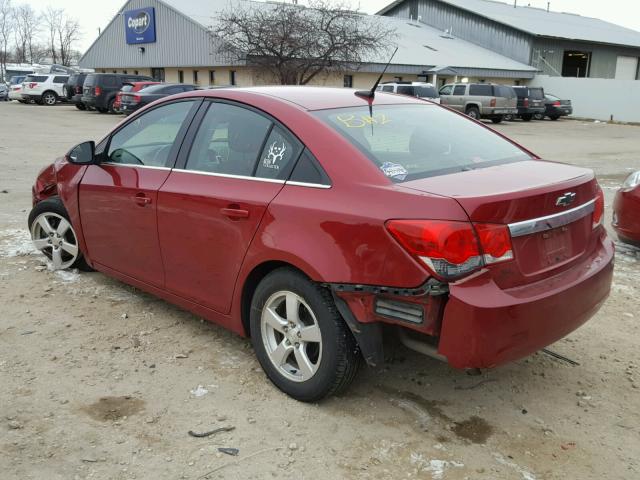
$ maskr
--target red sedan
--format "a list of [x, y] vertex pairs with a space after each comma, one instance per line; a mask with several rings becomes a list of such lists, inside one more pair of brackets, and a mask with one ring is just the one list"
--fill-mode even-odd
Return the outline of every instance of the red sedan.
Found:
[[629, 175], [622, 186], [616, 194], [613, 206], [613, 227], [621, 241], [640, 246], [640, 170]]
[[93, 268], [170, 301], [252, 340], [259, 362], [275, 385], [298, 400], [314, 401], [348, 386], [363, 358], [370, 366], [383, 362], [383, 336], [396, 329], [407, 346], [443, 359], [456, 368], [492, 367], [527, 356], [577, 329], [597, 311], [609, 293], [613, 268], [613, 246], [603, 227], [603, 195], [591, 170], [545, 161], [479, 123], [436, 104], [409, 97], [376, 92], [374, 99], [354, 94], [354, 90], [300, 87], [259, 87], [200, 91], [164, 98], [126, 119], [100, 141], [82, 143], [40, 173], [33, 189], [34, 207], [28, 219], [33, 242], [59, 268]]

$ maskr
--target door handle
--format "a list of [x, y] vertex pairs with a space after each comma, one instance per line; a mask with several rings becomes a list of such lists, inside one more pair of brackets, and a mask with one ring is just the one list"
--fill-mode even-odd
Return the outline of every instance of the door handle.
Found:
[[221, 214], [233, 220], [235, 220], [249, 217], [249, 211], [240, 208], [236, 206], [228, 206], [230, 207], [220, 209]]
[[149, 205], [152, 201], [152, 199], [144, 194], [142, 193], [137, 193], [133, 198], [133, 199], [138, 205], [143, 206]]

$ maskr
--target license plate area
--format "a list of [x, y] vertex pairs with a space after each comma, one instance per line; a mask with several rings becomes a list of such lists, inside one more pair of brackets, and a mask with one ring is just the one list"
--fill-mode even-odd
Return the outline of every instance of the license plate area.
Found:
[[572, 244], [571, 227], [568, 225], [538, 233], [541, 257], [544, 267], [552, 266], [563, 262], [569, 259], [572, 255]]

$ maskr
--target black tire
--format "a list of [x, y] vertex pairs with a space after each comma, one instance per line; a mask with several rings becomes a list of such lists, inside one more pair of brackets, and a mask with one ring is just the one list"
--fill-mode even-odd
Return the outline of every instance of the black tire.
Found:
[[86, 110], [86, 106], [84, 104], [80, 103], [75, 103], [75, 105], [77, 109], [82, 111]]
[[532, 120], [532, 115], [530, 114], [524, 114], [520, 116], [523, 121], [528, 122]]
[[[28, 227], [30, 232], [32, 232], [32, 228], [35, 221], [42, 213], [54, 213], [66, 219], [70, 224], [71, 222], [69, 216], [60, 198], [58, 197], [51, 197], [36, 204], [31, 211], [28, 217]], [[78, 254], [73, 264], [67, 268], [77, 268], [83, 271], [94, 271], [87, 263], [82, 252], [78, 249]], [[50, 258], [50, 256], [44, 251], [42, 252]], [[76, 233], [72, 231], [74, 237]]]
[[538, 120], [544, 120], [544, 114], [540, 113], [536, 113], [535, 115], [534, 113], [533, 119]]
[[504, 119], [500, 116], [496, 117], [492, 117], [491, 120], [494, 124], [498, 124], [502, 122], [503, 120]]
[[557, 115], [552, 115], [554, 116], [549, 116], [550, 120], [555, 121], [556, 121], [561, 117]]
[[[314, 402], [345, 389], [355, 377], [361, 362], [361, 356], [355, 339], [337, 310], [330, 292], [311, 281], [301, 273], [291, 268], [284, 267], [273, 271], [260, 282], [252, 298], [250, 314], [250, 330], [252, 342], [259, 362], [272, 383], [287, 395], [304, 402]], [[262, 316], [267, 300], [275, 294], [286, 291], [293, 293], [303, 299], [315, 316], [321, 335], [321, 355], [317, 361], [317, 370], [309, 379], [302, 381], [295, 381], [286, 377], [273, 363], [263, 341]]]
[[114, 108], [115, 98], [116, 97], [112, 98], [108, 101], [107, 111], [111, 114], [115, 114], [116, 112]]
[[507, 114], [503, 115], [503, 120], [506, 121], [513, 121], [514, 119], [514, 115], [510, 114]]
[[478, 108], [474, 106], [473, 106], [466, 108], [466, 115], [476, 120], [480, 120], [480, 112]]
[[54, 106], [58, 101], [58, 96], [55, 92], [51, 91], [45, 91], [41, 97], [40, 104], [43, 104], [47, 106]]
[[99, 113], [103, 114], [108, 112], [108, 108], [104, 108], [96, 107], [96, 109]]

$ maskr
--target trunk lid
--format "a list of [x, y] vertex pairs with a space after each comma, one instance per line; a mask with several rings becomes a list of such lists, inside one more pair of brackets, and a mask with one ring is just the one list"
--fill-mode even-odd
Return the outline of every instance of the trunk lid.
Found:
[[[597, 184], [592, 170], [559, 163], [536, 160], [530, 160], [405, 182], [400, 185], [407, 188], [453, 198], [461, 205], [472, 222], [503, 224], [510, 225], [514, 257], [514, 261], [491, 266], [496, 282], [504, 289], [542, 279], [570, 266], [589, 250], [594, 234], [592, 226], [592, 204], [597, 195]], [[539, 219], [532, 225], [529, 221]]]

